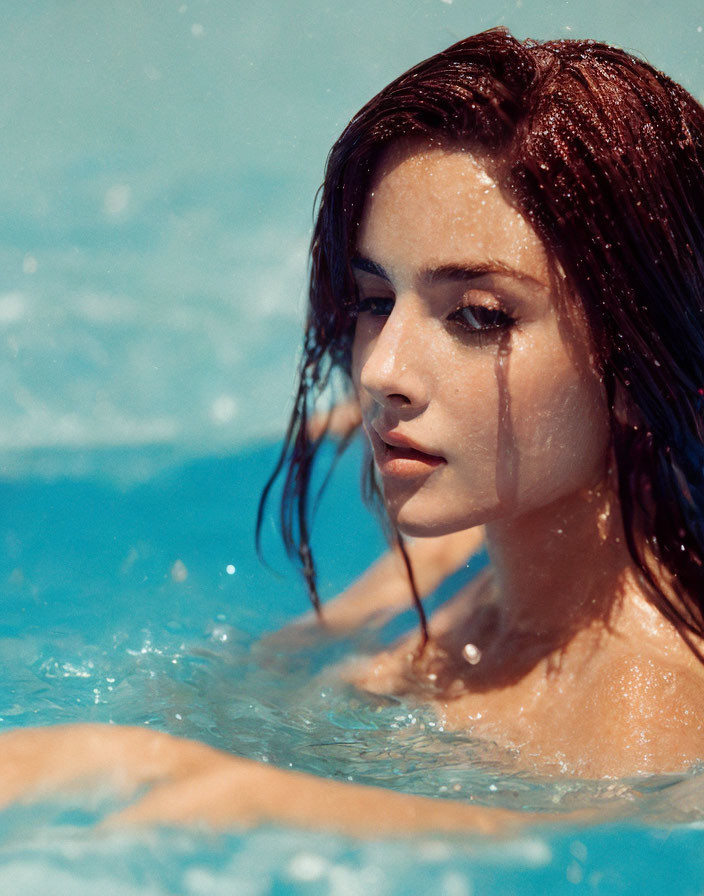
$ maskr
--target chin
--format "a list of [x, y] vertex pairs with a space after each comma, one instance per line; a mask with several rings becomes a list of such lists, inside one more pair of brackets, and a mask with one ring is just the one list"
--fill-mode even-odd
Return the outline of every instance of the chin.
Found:
[[412, 517], [405, 515], [402, 510], [396, 517], [390, 515], [391, 521], [402, 535], [414, 538], [426, 538], [447, 535], [479, 525], [483, 522], [484, 518], [463, 517], [459, 519], [444, 517], [436, 519]]
[[503, 515], [504, 510], [498, 501], [487, 496], [487, 503], [452, 507], [451, 500], [434, 501], [406, 500], [395, 503], [387, 502], [386, 509], [389, 519], [401, 534], [414, 538], [423, 538], [447, 535], [482, 525]]

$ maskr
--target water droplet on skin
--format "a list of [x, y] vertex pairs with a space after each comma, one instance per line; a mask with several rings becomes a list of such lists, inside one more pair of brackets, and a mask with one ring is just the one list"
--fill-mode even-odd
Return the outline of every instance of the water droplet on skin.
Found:
[[481, 659], [481, 652], [475, 644], [467, 643], [462, 650], [462, 655], [466, 662], [472, 665], [477, 665]]

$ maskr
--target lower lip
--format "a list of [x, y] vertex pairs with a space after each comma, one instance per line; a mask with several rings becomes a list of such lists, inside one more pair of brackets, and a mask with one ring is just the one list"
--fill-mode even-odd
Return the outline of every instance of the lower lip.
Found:
[[423, 453], [414, 449], [390, 446], [383, 442], [376, 456], [378, 469], [382, 475], [406, 478], [412, 478], [427, 475], [445, 462], [444, 458]]

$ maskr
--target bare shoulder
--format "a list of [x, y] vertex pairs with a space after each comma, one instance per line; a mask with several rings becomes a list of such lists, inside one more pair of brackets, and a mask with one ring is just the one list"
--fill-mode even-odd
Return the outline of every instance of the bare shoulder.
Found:
[[609, 750], [613, 758], [612, 774], [657, 773], [680, 771], [704, 757], [704, 667], [686, 657], [668, 658], [642, 652], [625, 651], [605, 660], [600, 666], [597, 674], [587, 682], [574, 709], [587, 740]]
[[[343, 677], [360, 689], [380, 694], [417, 694], [419, 685], [417, 672], [413, 668], [420, 642], [419, 632], [415, 631], [393, 645], [370, 658], [347, 666], [343, 672]], [[456, 629], [460, 630], [466, 627], [468, 616], [479, 609], [489, 576], [489, 571], [484, 569], [455, 595], [438, 609], [428, 621], [432, 639], [426, 651], [431, 653]]]

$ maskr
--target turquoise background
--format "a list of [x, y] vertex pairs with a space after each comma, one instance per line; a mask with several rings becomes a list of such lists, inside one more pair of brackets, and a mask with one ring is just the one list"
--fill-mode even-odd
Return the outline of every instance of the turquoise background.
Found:
[[[3, 3], [0, 63], [0, 376], [0, 458], [7, 473], [91, 467], [84, 450], [96, 447], [157, 447], [181, 458], [220, 451], [280, 433], [287, 411], [298, 344], [313, 201], [329, 147], [351, 115], [376, 91], [408, 66], [474, 31], [504, 23], [522, 38], [594, 37], [634, 49], [681, 81], [700, 99], [704, 94], [704, 8], [699, 0], [665, 3], [648, 0], [513, 0], [504, 3], [481, 0], [354, 0], [350, 3], [210, 0], [100, 3], [83, 1], [32, 0], [19, 4]], [[130, 475], [145, 475], [148, 465], [144, 457]]]

